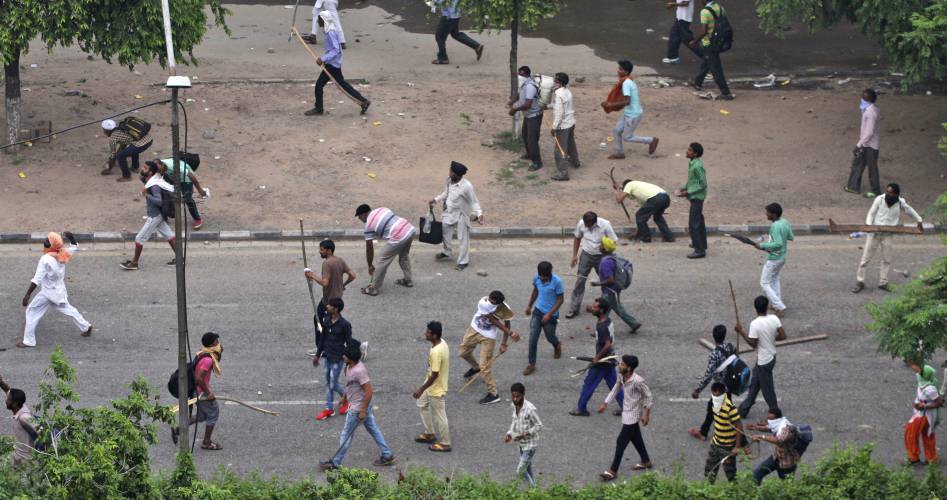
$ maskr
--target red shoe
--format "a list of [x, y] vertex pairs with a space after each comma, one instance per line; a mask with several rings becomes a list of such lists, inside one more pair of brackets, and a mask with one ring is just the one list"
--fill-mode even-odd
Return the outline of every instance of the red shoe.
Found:
[[349, 408], [349, 403], [347, 402], [339, 408], [339, 414], [346, 414]]
[[202, 221], [199, 219], [195, 219], [193, 225], [193, 229], [195, 230], [199, 230], [202, 226]]
[[315, 419], [321, 421], [325, 420], [335, 415], [334, 411], [330, 409], [324, 409], [322, 412], [315, 416]]

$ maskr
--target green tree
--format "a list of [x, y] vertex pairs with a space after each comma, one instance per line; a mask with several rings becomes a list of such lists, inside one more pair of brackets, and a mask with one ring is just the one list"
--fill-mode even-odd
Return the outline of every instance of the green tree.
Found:
[[[156, 59], [163, 67], [167, 63], [160, 1], [145, 0], [0, 0], [0, 57], [4, 66], [7, 137], [9, 142], [16, 142], [19, 127], [21, 102], [19, 64], [21, 55], [27, 52], [30, 42], [39, 37], [50, 52], [56, 46], [77, 46], [84, 52], [99, 56], [109, 62], [114, 59], [131, 70], [138, 63], [149, 63]], [[205, 0], [176, 0], [169, 2], [176, 60], [186, 63], [197, 64], [192, 49], [202, 40], [207, 28], [207, 16], [204, 10]], [[222, 7], [220, 0], [207, 0], [215, 25], [229, 32], [224, 19], [230, 12]]]
[[757, 13], [761, 20], [761, 26], [766, 32], [781, 36], [781, 27], [796, 21], [801, 21], [813, 30], [818, 26], [827, 27], [846, 21], [860, 26], [863, 32], [877, 40], [885, 53], [890, 58], [893, 69], [904, 73], [903, 84], [907, 86], [931, 78], [943, 81], [947, 75], [947, 0], [757, 0]]

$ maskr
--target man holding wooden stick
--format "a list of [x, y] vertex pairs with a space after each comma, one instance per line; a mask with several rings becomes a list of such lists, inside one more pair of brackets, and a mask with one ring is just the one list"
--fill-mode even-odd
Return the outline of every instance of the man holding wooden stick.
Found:
[[754, 301], [754, 307], [758, 316], [751, 322], [748, 335], [740, 323], [735, 324], [734, 330], [746, 340], [757, 352], [757, 361], [752, 371], [752, 377], [746, 397], [740, 406], [740, 416], [745, 419], [761, 390], [770, 411], [778, 407], [774, 382], [773, 371], [775, 364], [776, 347], [774, 342], [786, 339], [786, 334], [779, 319], [776, 315], [768, 313], [769, 300], [764, 296], [758, 296]]
[[[901, 226], [901, 212], [908, 214], [915, 220], [919, 229], [923, 232], [923, 222], [921, 217], [900, 195], [900, 186], [896, 183], [891, 183], [886, 186], [884, 194], [876, 197], [866, 217], [866, 225], [875, 226]], [[892, 250], [892, 242], [893, 234], [881, 232], [873, 232], [868, 234], [856, 276], [856, 283], [852, 289], [852, 293], [859, 293], [865, 288], [864, 284], [867, 266], [880, 247], [881, 253], [881, 259], [878, 288], [885, 291], [889, 291], [888, 278], [893, 259]]]
[[323, 10], [319, 15], [318, 24], [325, 29], [325, 53], [315, 61], [323, 68], [316, 82], [315, 91], [315, 104], [313, 108], [305, 112], [306, 116], [322, 115], [324, 111], [323, 102], [323, 89], [330, 79], [334, 81], [344, 93], [360, 104], [361, 114], [365, 114], [371, 102], [365, 98], [345, 80], [342, 71], [342, 51], [340, 37], [340, 29], [334, 15], [329, 10]]
[[[328, 315], [326, 304], [333, 298], [342, 298], [346, 286], [356, 279], [356, 274], [349, 267], [345, 261], [335, 255], [335, 243], [330, 239], [325, 239], [319, 243], [319, 254], [323, 260], [321, 276], [316, 275], [311, 269], [307, 268], [303, 271], [307, 279], [320, 285], [323, 289], [323, 296], [318, 304], [316, 314], [320, 324], [324, 322]], [[313, 349], [308, 355], [313, 356], [317, 355], [317, 349]], [[347, 277], [343, 282], [343, 275]], [[318, 344], [318, 337], [316, 343]]]

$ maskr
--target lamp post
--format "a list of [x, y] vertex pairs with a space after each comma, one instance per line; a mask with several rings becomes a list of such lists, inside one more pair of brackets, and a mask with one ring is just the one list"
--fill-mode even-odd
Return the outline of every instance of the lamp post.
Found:
[[172, 170], [174, 182], [175, 230], [175, 254], [178, 333], [178, 404], [179, 452], [189, 453], [188, 441], [190, 412], [188, 404], [187, 347], [186, 287], [183, 251], [185, 234], [184, 221], [184, 206], [181, 188], [180, 142], [179, 137], [178, 93], [180, 88], [191, 88], [191, 83], [188, 77], [176, 75], [175, 61], [168, 0], [162, 0], [162, 9], [168, 66], [170, 75], [165, 86], [171, 89]]

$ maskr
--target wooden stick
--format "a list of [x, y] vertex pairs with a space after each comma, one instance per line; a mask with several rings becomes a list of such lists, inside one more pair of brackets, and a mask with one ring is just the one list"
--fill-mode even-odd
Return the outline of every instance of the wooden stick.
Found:
[[557, 147], [562, 157], [568, 159], [572, 160], [571, 159], [565, 152], [562, 147], [560, 142], [558, 139], [557, 135], [553, 134], [554, 139]]
[[[279, 416], [281, 412], [272, 411], [257, 407], [240, 400], [233, 398], [221, 396], [215, 396], [215, 400], [226, 401], [232, 402], [256, 411], [273, 416]], [[198, 402], [199, 398], [195, 397], [188, 400], [188, 406], [192, 406]], [[174, 413], [178, 413], [179, 405], [169, 408]]]
[[[299, 218], [300, 232], [300, 237], [302, 249], [302, 253], [304, 262], [304, 267], [308, 268], [308, 263], [304, 232], [303, 219]], [[305, 276], [313, 310], [314, 316], [318, 315], [318, 310], [314, 295], [312, 283], [308, 276]], [[320, 334], [322, 331], [322, 327], [321, 322], [318, 317], [317, 317], [315, 322], [316, 324], [316, 329]]]
[[901, 226], [873, 225], [847, 224], [837, 224], [831, 219], [829, 219], [829, 231], [834, 233], [839, 232], [854, 232], [879, 233], [917, 234], [923, 234], [923, 230], [917, 227]]
[[[362, 101], [360, 101], [353, 96], [347, 93], [338, 83], [325, 67], [325, 64], [320, 64], [320, 69], [336, 86], [340, 91], [354, 102], [362, 106]], [[294, 26], [291, 33], [295, 34], [298, 39], [303, 46], [310, 54], [317, 63], [318, 65], [319, 58], [302, 38], [300, 33]]]
[[[791, 345], [813, 341], [824, 340], [829, 338], [829, 334], [819, 334], [815, 335], [790, 339], [774, 342], [777, 347]], [[716, 347], [713, 342], [703, 338], [698, 340], [701, 345], [710, 350], [714, 349]], [[753, 348], [745, 348], [738, 351], [740, 354], [752, 352], [756, 349]]]
[[[728, 280], [731, 296], [733, 306], [736, 320], [736, 325], [741, 325], [738, 309], [737, 302], [736, 302], [734, 289], [732, 284], [732, 280]], [[742, 336], [737, 332], [737, 336], [736, 349], [738, 353], [740, 350], [740, 341]]]
[[[483, 367], [475, 375], [471, 377], [469, 381], [467, 381], [465, 385], [457, 392], [462, 394], [466, 388], [470, 386], [473, 382], [477, 380], [483, 372]], [[503, 351], [496, 356], [492, 358], [490, 364], [487, 368], [491, 368], [495, 361], [507, 351]]]

